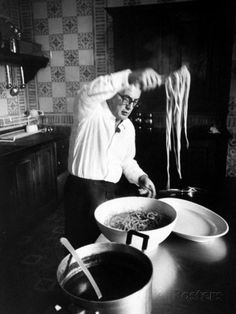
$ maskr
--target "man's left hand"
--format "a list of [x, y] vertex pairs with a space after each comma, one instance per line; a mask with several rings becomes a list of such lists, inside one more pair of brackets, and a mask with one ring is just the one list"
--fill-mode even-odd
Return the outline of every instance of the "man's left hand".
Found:
[[142, 195], [148, 197], [155, 198], [156, 194], [156, 191], [154, 183], [153, 183], [147, 175], [141, 175], [143, 176], [139, 177], [139, 187], [140, 187], [139, 191], [140, 195]]

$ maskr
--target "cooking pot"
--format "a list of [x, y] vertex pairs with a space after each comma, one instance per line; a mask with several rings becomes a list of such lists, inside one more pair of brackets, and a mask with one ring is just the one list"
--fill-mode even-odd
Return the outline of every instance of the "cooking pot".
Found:
[[209, 196], [209, 192], [206, 190], [202, 188], [196, 187], [187, 186], [186, 188], [180, 188], [182, 189], [177, 188], [173, 188], [160, 190], [157, 192], [157, 197], [155, 198], [172, 197], [184, 198], [183, 199], [194, 201], [192, 200], [196, 199], [205, 199]]
[[81, 269], [70, 254], [65, 257], [58, 266], [57, 273], [57, 280], [63, 292], [70, 300], [74, 304], [81, 308], [89, 311], [89, 313], [110, 314], [110, 313], [117, 314], [151, 314], [152, 282], [153, 268], [150, 259], [141, 251], [131, 246], [124, 244], [108, 242], [104, 243], [95, 243], [76, 249], [78, 254], [92, 274], [102, 293], [102, 299], [98, 299], [92, 287]]

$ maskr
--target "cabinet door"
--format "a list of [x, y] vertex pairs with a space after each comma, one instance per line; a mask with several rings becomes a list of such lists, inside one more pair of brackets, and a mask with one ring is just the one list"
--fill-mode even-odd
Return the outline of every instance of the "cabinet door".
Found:
[[15, 225], [16, 220], [15, 192], [16, 194], [15, 185], [15, 172], [12, 164], [8, 164], [0, 165], [0, 243], [5, 240], [8, 236], [8, 233], [12, 232], [11, 231], [11, 226]]
[[36, 154], [32, 153], [17, 160], [15, 166], [15, 177], [16, 183], [15, 181], [16, 191], [16, 205], [17, 217], [24, 220], [28, 220], [26, 219], [33, 214], [32, 209], [36, 207], [36, 188], [35, 159], [35, 155]]
[[55, 150], [55, 146], [52, 144], [50, 144], [45, 146], [35, 153], [35, 180], [37, 188], [36, 195], [37, 207], [41, 207], [45, 206], [55, 199], [57, 194], [56, 181], [56, 167]]

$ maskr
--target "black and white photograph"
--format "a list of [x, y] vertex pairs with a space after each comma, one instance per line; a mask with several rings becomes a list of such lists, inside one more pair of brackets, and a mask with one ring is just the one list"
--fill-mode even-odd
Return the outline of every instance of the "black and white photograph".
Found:
[[0, 314], [232, 314], [236, 313], [236, 59], [236, 2], [232, 0], [221, 1], [199, 0], [0, 0], [0, 293]]

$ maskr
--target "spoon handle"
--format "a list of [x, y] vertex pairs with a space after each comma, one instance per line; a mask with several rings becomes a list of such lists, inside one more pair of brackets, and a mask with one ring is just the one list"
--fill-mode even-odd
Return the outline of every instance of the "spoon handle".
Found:
[[97, 295], [98, 299], [101, 299], [102, 297], [102, 296], [101, 292], [94, 279], [90, 272], [78, 255], [77, 253], [70, 243], [66, 238], [62, 237], [60, 240], [61, 244], [65, 246], [68, 251], [70, 252], [81, 268], [93, 287]]

